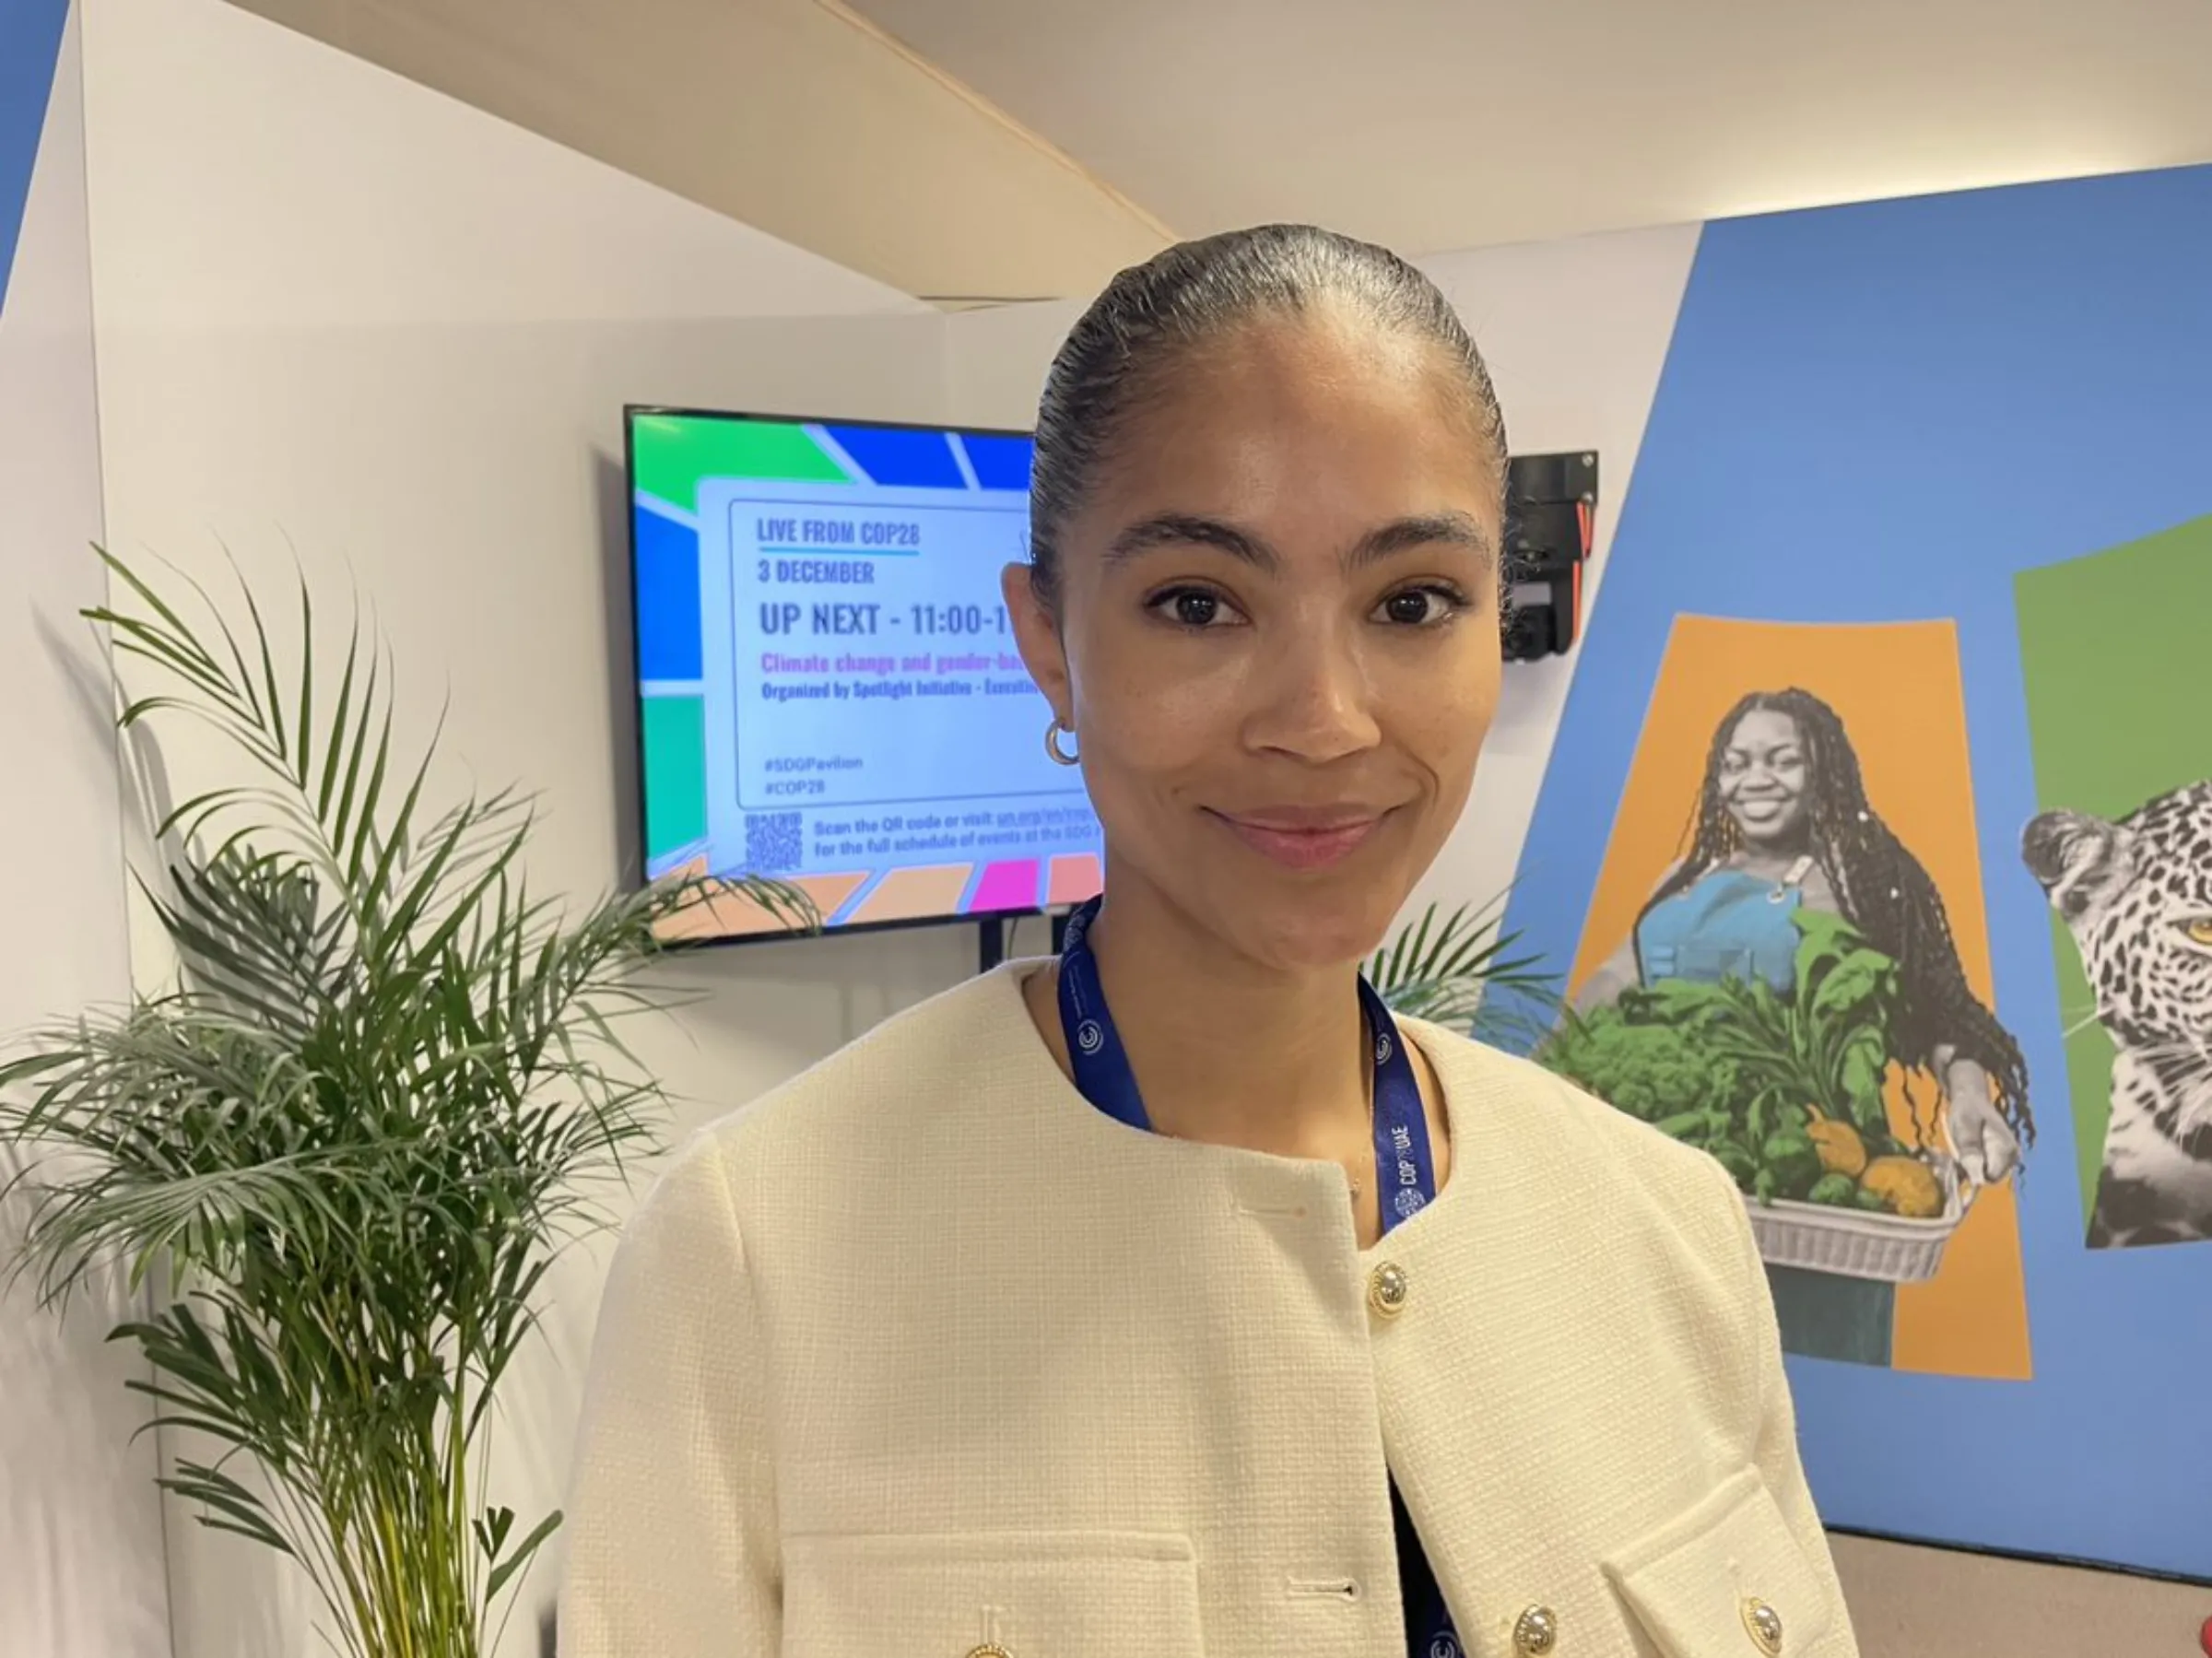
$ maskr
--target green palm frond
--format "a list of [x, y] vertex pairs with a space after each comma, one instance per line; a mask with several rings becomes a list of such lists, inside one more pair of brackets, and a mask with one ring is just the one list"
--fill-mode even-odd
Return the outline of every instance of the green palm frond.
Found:
[[1381, 948], [1367, 968], [1368, 979], [1393, 1011], [1457, 1030], [1495, 1046], [1520, 1048], [1555, 1021], [1561, 1000], [1558, 976], [1543, 968], [1539, 956], [1516, 953], [1521, 935], [1502, 931], [1504, 894], [1482, 905], [1461, 904], [1448, 912], [1433, 902]]
[[[286, 1552], [310, 1575], [334, 1641], [359, 1658], [481, 1658], [494, 1613], [559, 1517], [524, 1527], [478, 1499], [494, 1390], [532, 1330], [547, 1265], [564, 1244], [601, 1221], [591, 1194], [657, 1146], [664, 1099], [621, 1040], [622, 1021], [664, 1004], [639, 974], [678, 911], [733, 883], [665, 882], [575, 909], [530, 887], [531, 802], [510, 790], [430, 805], [440, 737], [402, 749], [386, 654], [355, 617], [327, 680], [315, 657], [316, 608], [300, 582], [294, 653], [280, 649], [245, 583], [238, 624], [191, 583], [201, 621], [104, 551], [116, 605], [87, 613], [111, 632], [121, 672], [159, 681], [121, 704], [124, 730], [189, 719], [221, 738], [230, 774], [180, 800], [157, 826], [165, 865], [141, 884], [179, 961], [173, 986], [55, 1026], [0, 1066], [0, 1143], [29, 1154], [8, 1184], [29, 1219], [12, 1270], [60, 1302], [114, 1263], [136, 1288], [160, 1287], [153, 1311], [115, 1333], [145, 1355], [155, 1420], [214, 1441], [216, 1456], [177, 1459], [161, 1483], [196, 1506], [204, 1523]], [[795, 929], [817, 922], [804, 894], [780, 883], [733, 884]], [[240, 1453], [260, 1464], [258, 1483], [229, 1470]]]

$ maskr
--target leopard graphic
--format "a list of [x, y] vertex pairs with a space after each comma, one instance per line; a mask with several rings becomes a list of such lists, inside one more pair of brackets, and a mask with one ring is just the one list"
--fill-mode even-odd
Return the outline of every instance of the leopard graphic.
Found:
[[2071, 933], [2095, 994], [2096, 1016], [2117, 1046], [2112, 1077], [2112, 1116], [2087, 1241], [2094, 1249], [2212, 1240], [2212, 779], [2158, 796], [2118, 822], [2067, 811], [2046, 812], [2031, 821], [2022, 835], [2022, 857]]

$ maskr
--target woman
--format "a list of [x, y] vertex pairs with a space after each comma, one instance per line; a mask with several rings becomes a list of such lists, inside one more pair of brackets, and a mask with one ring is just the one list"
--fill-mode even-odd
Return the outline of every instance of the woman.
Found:
[[[1747, 694], [1718, 723], [1710, 748], [1688, 856], [1662, 878], [1620, 950], [1577, 994], [1582, 1008], [1611, 1003], [1625, 987], [1673, 978], [1700, 982], [1762, 978], [1780, 992], [1793, 987], [1798, 932], [1792, 917], [1802, 909], [1840, 915], [1899, 967], [1899, 1019], [1890, 1031], [1894, 1059], [1936, 1078], [1944, 1103], [1943, 1126], [1963, 1171], [1981, 1185], [2006, 1179], [2033, 1132], [2024, 1063], [2017, 1043], [1968, 986], [1941, 899], [1924, 868], [1871, 807], [1845, 726], [1830, 706], [1807, 691], [1794, 689]], [[1890, 1362], [1896, 1290], [1889, 1284], [1794, 1268], [1769, 1268], [1784, 1347], [1792, 1353], [1886, 1366]]]
[[606, 1294], [575, 1479], [562, 1640], [572, 1658], [1040, 1658], [1696, 1653], [1740, 1649], [1838, 1658], [1855, 1651], [1800, 1464], [1770, 1304], [1743, 1208], [1720, 1168], [1523, 1063], [1387, 1014], [1357, 974], [1459, 815], [1499, 688], [1503, 427], [1481, 358], [1429, 280], [1385, 252], [1309, 229], [1271, 228], [1178, 246], [1117, 278], [1074, 329], [1053, 367], [1038, 417], [1030, 564], [1004, 580], [1027, 663], [1055, 713], [1043, 740], [1083, 772], [1106, 837], [1106, 900], [1073, 924], [1060, 961], [1015, 963], [900, 1017], [695, 1142], [632, 1222]]

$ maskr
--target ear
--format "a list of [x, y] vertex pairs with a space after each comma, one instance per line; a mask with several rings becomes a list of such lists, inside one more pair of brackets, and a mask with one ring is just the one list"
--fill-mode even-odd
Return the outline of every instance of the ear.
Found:
[[1019, 562], [1007, 564], [1001, 572], [1002, 594], [1024, 664], [1064, 725], [1073, 726], [1073, 709], [1065, 650], [1056, 617], [1037, 594], [1029, 565]]
[[2024, 829], [2021, 846], [2023, 862], [2043, 888], [2053, 908], [2070, 921], [2093, 909], [2129, 877], [2133, 838], [2123, 827], [2099, 817], [2063, 810], [2038, 815]]

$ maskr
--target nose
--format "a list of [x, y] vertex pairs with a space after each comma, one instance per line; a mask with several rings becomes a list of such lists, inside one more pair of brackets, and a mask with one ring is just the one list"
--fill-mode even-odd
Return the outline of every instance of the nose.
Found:
[[1277, 640], [1255, 669], [1253, 706], [1245, 724], [1249, 747], [1288, 756], [1309, 764], [1324, 765], [1377, 747], [1382, 739], [1372, 677], [1356, 641], [1340, 627], [1320, 622]]

